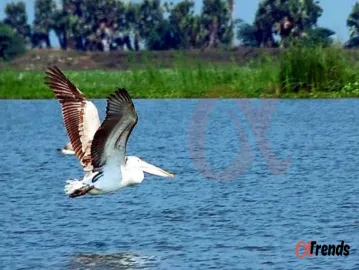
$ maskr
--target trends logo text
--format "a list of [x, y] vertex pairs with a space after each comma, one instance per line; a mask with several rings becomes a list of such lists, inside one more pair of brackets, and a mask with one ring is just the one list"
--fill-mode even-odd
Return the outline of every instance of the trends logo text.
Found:
[[312, 257], [313, 255], [317, 256], [321, 255], [322, 256], [348, 256], [350, 253], [350, 246], [344, 243], [344, 241], [341, 241], [341, 243], [337, 245], [331, 244], [333, 245], [328, 245], [324, 244], [320, 245], [315, 241], [309, 241], [306, 243], [302, 241], [299, 241], [296, 246], [295, 251], [296, 256], [299, 258], [303, 258], [307, 256]]

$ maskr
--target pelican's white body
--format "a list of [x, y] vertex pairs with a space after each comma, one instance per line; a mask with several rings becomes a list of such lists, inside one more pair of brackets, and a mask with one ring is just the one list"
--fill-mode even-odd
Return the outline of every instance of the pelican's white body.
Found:
[[124, 165], [120, 157], [120, 156], [116, 155], [108, 159], [107, 163], [103, 166], [102, 174], [93, 184], [92, 179], [97, 176], [98, 172], [90, 172], [85, 175], [82, 181], [74, 180], [67, 181], [67, 185], [65, 186], [65, 190], [66, 194], [71, 194], [76, 190], [81, 188], [85, 186], [93, 186], [94, 188], [89, 191], [88, 194], [95, 195], [108, 193], [117, 191], [122, 188], [139, 184], [144, 180], [144, 174], [140, 166], [140, 159], [136, 157], [132, 156], [127, 157]]

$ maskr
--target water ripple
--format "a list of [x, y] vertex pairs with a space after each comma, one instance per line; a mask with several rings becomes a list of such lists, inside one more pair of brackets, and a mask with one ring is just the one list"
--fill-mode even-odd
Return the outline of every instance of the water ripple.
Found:
[[[102, 197], [86, 197], [70, 200], [63, 193], [63, 186], [66, 179], [82, 177], [83, 172], [75, 158], [61, 155], [56, 149], [67, 142], [59, 107], [56, 101], [0, 101], [0, 151], [2, 158], [0, 165], [1, 200], [0, 253], [0, 269], [268, 269], [334, 269], [358, 269], [359, 187], [357, 183], [359, 142], [359, 122], [358, 99], [344, 100], [281, 100], [266, 133], [274, 154], [282, 158], [292, 155], [290, 169], [283, 175], [274, 175], [270, 173], [266, 159], [262, 156], [260, 147], [246, 117], [240, 120], [253, 152], [253, 161], [248, 169], [234, 181], [209, 180], [193, 164], [200, 162], [216, 171], [221, 171], [230, 165], [237, 151], [241, 151], [241, 138], [228, 113], [228, 109], [240, 110], [232, 100], [219, 100], [209, 118], [205, 146], [193, 147], [197, 159], [190, 160], [189, 144], [189, 128], [197, 100], [135, 100], [140, 119], [129, 141], [128, 152], [172, 171], [176, 174], [174, 181], [148, 176], [140, 186]], [[299, 260], [295, 255], [295, 247], [298, 241], [311, 241], [326, 244], [337, 244], [343, 240], [351, 246], [349, 257], [325, 257]], [[96, 100], [102, 120], [105, 109], [105, 100]], [[266, 127], [259, 120], [254, 124], [261, 130]]]

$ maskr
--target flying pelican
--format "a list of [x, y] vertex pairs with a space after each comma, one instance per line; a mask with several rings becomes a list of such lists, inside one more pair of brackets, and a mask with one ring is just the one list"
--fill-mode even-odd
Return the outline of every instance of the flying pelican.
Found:
[[144, 172], [158, 176], [174, 178], [174, 175], [164, 170], [146, 162], [139, 158], [134, 156], [126, 156], [126, 147], [128, 139], [133, 129], [137, 123], [138, 117], [132, 100], [126, 89], [118, 89], [108, 97], [107, 102], [106, 116], [100, 127], [96, 131], [92, 137], [90, 133], [87, 125], [92, 124], [85, 121], [86, 107], [91, 105], [77, 87], [56, 67], [46, 70], [45, 82], [54, 92], [62, 107], [62, 112], [65, 126], [75, 153], [82, 165], [86, 173], [82, 180], [69, 180], [65, 186], [65, 193], [71, 198], [81, 196], [86, 194], [95, 195], [108, 193], [117, 191], [125, 187], [140, 184], [144, 178]]

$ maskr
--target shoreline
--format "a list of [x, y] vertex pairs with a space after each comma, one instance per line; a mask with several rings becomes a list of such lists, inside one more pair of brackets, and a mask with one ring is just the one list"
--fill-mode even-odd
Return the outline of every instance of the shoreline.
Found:
[[[348, 51], [334, 47], [325, 49], [319, 48], [294, 47], [284, 51], [274, 50], [265, 55], [263, 50], [241, 50], [222, 53], [213, 51], [204, 53], [190, 51], [186, 54], [171, 52], [162, 52], [134, 54], [117, 53], [113, 54], [86, 54], [90, 59], [76, 52], [64, 52], [34, 51], [30, 52], [22, 58], [16, 59], [11, 63], [23, 69], [17, 69], [12, 65], [5, 66], [0, 71], [0, 99], [54, 99], [53, 93], [44, 82], [45, 71], [47, 66], [57, 65], [64, 73], [89, 99], [98, 98], [105, 98], [117, 88], [126, 88], [134, 99], [179, 99], [218, 98], [222, 99], [235, 98], [292, 99], [328, 99], [359, 98], [359, 65], [355, 58], [359, 56], [354, 50], [350, 58]], [[87, 70], [79, 69], [75, 67], [87, 67], [95, 59], [97, 64]], [[27, 65], [36, 66], [41, 70], [32, 69], [24, 71]], [[112, 65], [118, 59], [122, 67]], [[238, 57], [231, 62], [230, 55]], [[66, 62], [65, 59], [72, 59], [72, 64]], [[108, 69], [104, 67], [111, 66], [115, 69]], [[250, 52], [250, 56], [243, 56]], [[188, 59], [193, 57], [192, 62]]]
[[[271, 96], [252, 96], [248, 97], [238, 96], [210, 96], [212, 97], [195, 96], [191, 97], [175, 96], [170, 97], [166, 96], [161, 97], [155, 96], [147, 97], [137, 96], [136, 94], [130, 93], [133, 99], [138, 100], [189, 100], [193, 99], [196, 100], [207, 99], [209, 100], [214, 99], [225, 100], [252, 99], [256, 99], [269, 100], [273, 99], [286, 100], [326, 100], [349, 99], [359, 99], [359, 95], [351, 95], [336, 93], [335, 92], [331, 94], [318, 92], [316, 95], [293, 95]], [[38, 97], [40, 96], [32, 97], [19, 97], [7, 96], [9, 97], [0, 96], [0, 101], [33, 101], [37, 100], [39, 101], [52, 100], [56, 100], [55, 96], [51, 97]], [[99, 99], [106, 100], [108, 96], [94, 96], [85, 94], [87, 99]]]

